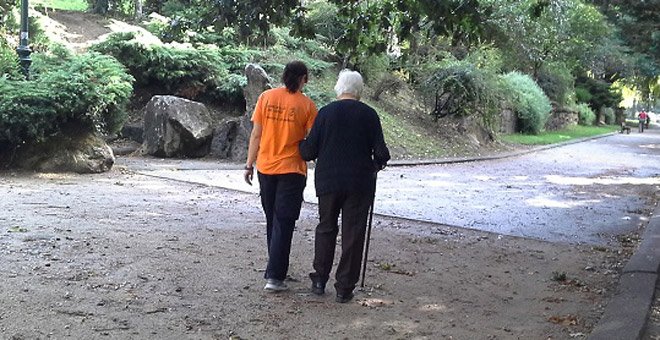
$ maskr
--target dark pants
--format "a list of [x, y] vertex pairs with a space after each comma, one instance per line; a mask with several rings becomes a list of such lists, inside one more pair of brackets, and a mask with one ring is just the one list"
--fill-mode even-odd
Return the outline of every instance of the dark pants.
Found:
[[316, 272], [316, 276], [323, 283], [327, 282], [332, 268], [335, 251], [336, 238], [338, 233], [338, 218], [341, 211], [342, 223], [341, 256], [335, 276], [336, 280], [335, 287], [338, 294], [346, 294], [352, 292], [359, 279], [365, 236], [368, 211], [373, 199], [373, 191], [365, 191], [361, 192], [340, 192], [319, 196], [319, 208], [320, 222], [316, 229], [315, 238], [315, 253], [313, 265]]
[[295, 222], [299, 217], [303, 196], [303, 192], [306, 182], [306, 177], [298, 174], [269, 175], [258, 173], [262, 206], [266, 217], [267, 231], [267, 242], [269, 259], [264, 277], [268, 279], [284, 280], [287, 275], [289, 264], [289, 258]]

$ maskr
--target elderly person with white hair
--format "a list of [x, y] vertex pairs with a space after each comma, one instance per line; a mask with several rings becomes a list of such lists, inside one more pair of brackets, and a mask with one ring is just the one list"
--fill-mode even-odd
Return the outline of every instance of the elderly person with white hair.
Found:
[[385, 143], [379, 117], [374, 109], [360, 101], [364, 85], [361, 75], [356, 71], [342, 70], [339, 75], [335, 90], [338, 99], [320, 109], [308, 137], [300, 143], [299, 147], [302, 158], [308, 161], [316, 159], [315, 176], [316, 193], [319, 203], [319, 214], [320, 220], [315, 233], [315, 251], [313, 263], [314, 272], [309, 275], [312, 281], [312, 292], [318, 295], [323, 295], [332, 268], [338, 231], [338, 218], [341, 212], [342, 220], [342, 244], [341, 256], [335, 276], [336, 301], [342, 303], [350, 301], [353, 297], [353, 291], [359, 278], [369, 208], [373, 201], [375, 190], [375, 174], [385, 166], [390, 157], [389, 151]]

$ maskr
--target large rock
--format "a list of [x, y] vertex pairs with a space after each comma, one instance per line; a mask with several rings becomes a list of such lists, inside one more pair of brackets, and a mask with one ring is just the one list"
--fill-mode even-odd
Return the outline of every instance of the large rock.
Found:
[[212, 119], [208, 110], [203, 104], [174, 96], [154, 96], [145, 107], [144, 122], [144, 153], [159, 157], [202, 157], [208, 154], [213, 133]]
[[17, 152], [14, 163], [19, 168], [44, 172], [99, 173], [109, 171], [114, 164], [115, 160], [112, 150], [102, 138], [91, 133], [85, 132], [79, 132], [75, 134], [66, 134], [61, 136], [50, 138], [47, 142], [30, 145], [20, 148]]
[[233, 118], [231, 119], [227, 119], [219, 123], [214, 130], [209, 156], [225, 159], [232, 159], [232, 149], [234, 145], [240, 123], [238, 118]]
[[259, 95], [266, 90], [272, 88], [269, 77], [263, 68], [256, 64], [248, 64], [245, 69], [245, 74], [247, 78], [247, 83], [243, 91], [246, 103], [246, 113], [238, 119], [234, 134], [231, 137], [232, 142], [228, 157], [233, 160], [240, 161], [244, 161], [247, 157], [247, 152], [249, 141], [249, 137], [252, 130], [252, 123], [250, 119], [256, 105]]

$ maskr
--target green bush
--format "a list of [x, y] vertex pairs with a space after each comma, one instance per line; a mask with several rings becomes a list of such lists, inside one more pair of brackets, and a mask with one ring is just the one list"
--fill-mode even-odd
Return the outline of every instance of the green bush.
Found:
[[578, 112], [578, 123], [581, 125], [589, 126], [593, 125], [596, 119], [596, 115], [593, 111], [589, 106], [589, 105], [585, 103], [581, 103], [576, 105], [576, 108]]
[[569, 69], [561, 62], [545, 64], [540, 70], [537, 79], [538, 84], [543, 90], [546, 95], [553, 101], [563, 106], [568, 104], [570, 96], [574, 91], [574, 79]]
[[93, 53], [69, 57], [48, 56], [41, 54], [33, 54], [34, 64], [32, 71], [33, 81], [11, 80], [5, 77], [0, 77], [0, 120], [0, 145], [15, 147], [27, 142], [42, 141], [58, 133], [63, 125], [72, 122], [92, 132], [113, 133], [119, 130], [126, 117], [124, 109], [132, 92], [132, 78], [114, 58]]
[[10, 79], [18, 79], [22, 78], [21, 70], [19, 65], [19, 61], [16, 52], [5, 43], [4, 39], [0, 38], [0, 76], [6, 77]]
[[432, 116], [436, 119], [447, 116], [465, 117], [474, 114], [481, 114], [485, 117], [489, 117], [497, 106], [496, 102], [498, 85], [496, 77], [492, 73], [478, 68], [466, 61], [449, 60], [440, 64], [429, 70], [429, 75], [422, 84], [420, 89], [427, 99], [433, 102]]
[[114, 56], [128, 69], [131, 75], [135, 78], [137, 87], [157, 86], [171, 94], [175, 94], [192, 99], [207, 97], [212, 100], [218, 99], [231, 101], [242, 100], [242, 88], [246, 83], [246, 79], [243, 74], [244, 67], [257, 52], [252, 50], [230, 47], [217, 48], [210, 46], [195, 48], [194, 47], [159, 45], [146, 46], [136, 40], [134, 33], [118, 33], [110, 36], [107, 40], [92, 47], [93, 51]]
[[518, 117], [518, 125], [520, 132], [531, 134], [537, 134], [543, 130], [549, 116], [551, 109], [550, 101], [543, 91], [530, 76], [517, 72], [511, 72], [502, 76], [503, 85], [510, 97], [508, 99], [509, 104]]
[[609, 125], [613, 125], [616, 124], [616, 117], [614, 109], [609, 107], [604, 107], [602, 108], [601, 109], [601, 114], [604, 119], [604, 122]]
[[582, 103], [586, 103], [590, 102], [593, 96], [591, 94], [587, 88], [580, 86], [576, 86], [575, 91], [576, 97], [576, 101]]

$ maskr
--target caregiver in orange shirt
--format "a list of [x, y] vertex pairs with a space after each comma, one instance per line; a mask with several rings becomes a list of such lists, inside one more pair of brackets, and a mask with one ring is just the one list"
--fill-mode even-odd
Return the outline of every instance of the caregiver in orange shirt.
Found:
[[269, 257], [267, 267], [264, 276], [266, 280], [265, 291], [275, 292], [287, 290], [286, 280], [289, 264], [289, 257], [295, 222], [299, 217], [306, 181], [307, 167], [299, 152], [298, 145], [305, 137], [311, 128], [317, 115], [317, 109], [313, 101], [301, 92], [308, 79], [308, 70], [305, 64], [299, 61], [294, 61], [286, 64], [282, 78], [283, 87], [267, 90], [260, 95], [252, 117], [253, 127], [250, 138], [244, 178], [248, 184], [252, 184], [255, 160], [259, 178], [261, 202], [266, 217], [268, 253]]

